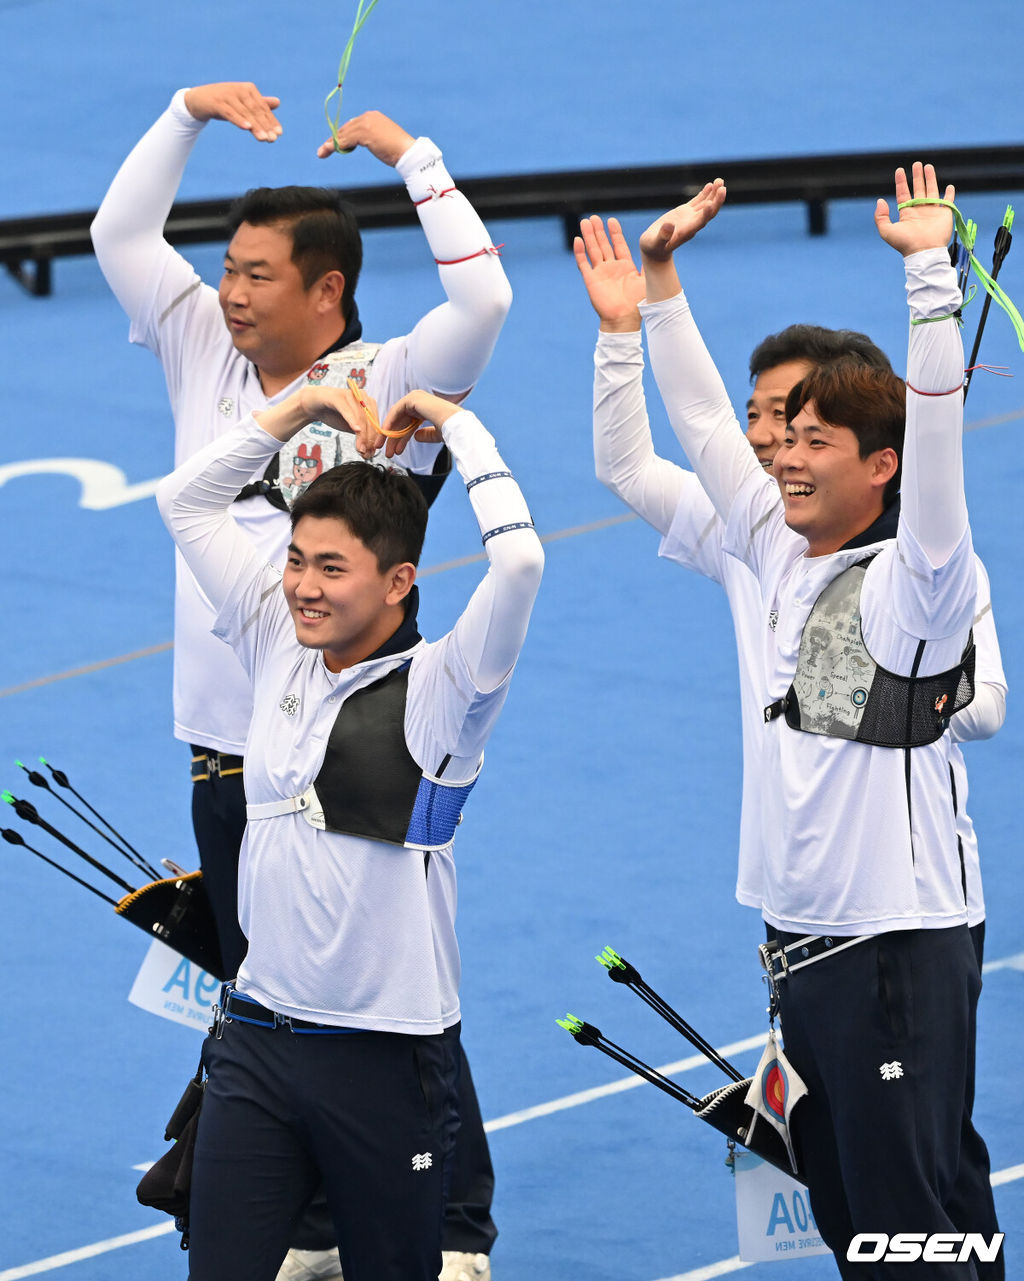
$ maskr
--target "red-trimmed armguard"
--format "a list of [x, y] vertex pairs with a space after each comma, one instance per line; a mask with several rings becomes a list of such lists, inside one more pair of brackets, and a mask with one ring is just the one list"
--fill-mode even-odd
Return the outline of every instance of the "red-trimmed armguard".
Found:
[[453, 193], [458, 189], [454, 186], [437, 192], [432, 187], [428, 196], [418, 201], [414, 201], [414, 207], [418, 207], [423, 204], [436, 200]]
[[907, 380], [906, 385], [908, 389], [922, 396], [935, 397], [939, 397], [948, 395], [963, 391], [963, 384], [962, 382], [955, 387], [946, 391], [940, 391], [934, 392], [924, 391], [914, 388]]
[[487, 246], [473, 253], [458, 259], [452, 260], [443, 260], [435, 259], [436, 265], [452, 265], [473, 259], [479, 256], [490, 254], [496, 256], [500, 256], [500, 251], [504, 246], [504, 242], [496, 246]]

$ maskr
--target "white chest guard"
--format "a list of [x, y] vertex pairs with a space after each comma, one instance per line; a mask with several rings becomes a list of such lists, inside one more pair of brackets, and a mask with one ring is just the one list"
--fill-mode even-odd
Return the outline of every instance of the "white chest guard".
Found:
[[860, 598], [869, 558], [846, 569], [827, 586], [813, 605], [802, 634], [796, 672], [787, 696], [765, 708], [765, 722], [784, 714], [788, 725], [795, 729], [887, 747], [916, 747], [939, 740], [953, 714], [969, 704], [974, 695], [975, 646], [970, 635], [959, 665], [945, 672], [925, 677], [917, 676], [927, 642], [919, 642], [911, 675], [905, 676], [889, 672], [877, 664], [866, 649], [861, 626]]

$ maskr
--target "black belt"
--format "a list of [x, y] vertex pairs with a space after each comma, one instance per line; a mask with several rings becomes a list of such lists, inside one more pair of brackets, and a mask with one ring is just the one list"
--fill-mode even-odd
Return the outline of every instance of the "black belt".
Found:
[[224, 777], [243, 773], [243, 757], [210, 751], [193, 745], [193, 754], [191, 764], [191, 777], [193, 783], [210, 780], [212, 776]]
[[292, 1032], [298, 1034], [344, 1034], [356, 1032], [358, 1029], [316, 1023], [280, 1014], [263, 1006], [251, 998], [235, 991], [233, 985], [227, 984], [222, 989], [220, 1003], [214, 1010], [214, 1024], [211, 1030], [219, 1038], [224, 1022], [238, 1021], [268, 1028], [286, 1027]]
[[760, 946], [759, 951], [763, 965], [772, 979], [785, 978], [789, 973], [875, 936], [809, 936], [798, 939], [787, 947], [779, 948], [777, 940]]

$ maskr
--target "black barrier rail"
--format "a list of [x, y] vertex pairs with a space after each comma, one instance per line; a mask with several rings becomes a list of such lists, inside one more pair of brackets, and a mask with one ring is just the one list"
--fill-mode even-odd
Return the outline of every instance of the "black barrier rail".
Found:
[[[924, 157], [935, 164], [942, 184], [953, 182], [960, 192], [1024, 190], [1024, 145], [917, 149], [719, 161], [596, 170], [577, 170], [461, 179], [458, 185], [485, 220], [560, 217], [569, 247], [582, 215], [668, 208], [694, 196], [709, 177], [723, 177], [729, 190], [729, 204], [804, 203], [809, 234], [826, 234], [829, 200], [889, 195], [894, 168]], [[42, 297], [52, 293], [52, 262], [57, 258], [93, 253], [88, 231], [95, 210], [0, 220], [0, 263], [32, 295]], [[175, 246], [223, 240], [230, 198], [175, 203], [165, 227], [166, 239]], [[402, 186], [397, 183], [340, 190], [352, 206], [363, 229], [414, 225], [417, 217]]]

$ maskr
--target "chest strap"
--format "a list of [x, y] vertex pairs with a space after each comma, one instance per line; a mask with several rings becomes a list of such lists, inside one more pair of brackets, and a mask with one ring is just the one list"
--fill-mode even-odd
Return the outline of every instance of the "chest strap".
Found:
[[246, 811], [248, 820], [260, 820], [308, 810], [315, 806], [319, 808], [316, 798], [315, 788], [310, 787], [302, 795], [268, 802], [247, 804]]

